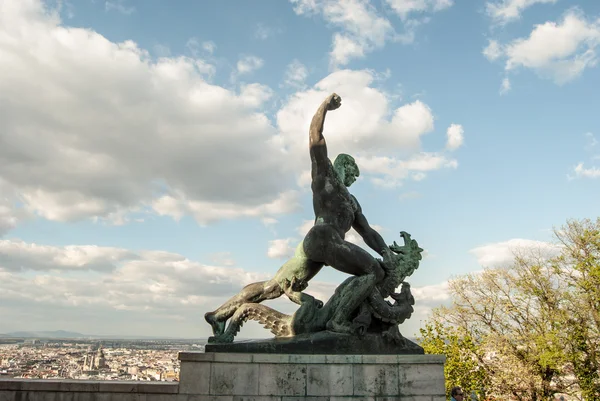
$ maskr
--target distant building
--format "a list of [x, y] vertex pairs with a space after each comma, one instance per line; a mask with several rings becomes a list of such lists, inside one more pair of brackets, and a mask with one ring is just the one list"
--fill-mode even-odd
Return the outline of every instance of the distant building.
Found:
[[107, 367], [105, 356], [102, 348], [99, 348], [96, 354], [95, 363], [94, 368], [99, 369], [103, 369]]

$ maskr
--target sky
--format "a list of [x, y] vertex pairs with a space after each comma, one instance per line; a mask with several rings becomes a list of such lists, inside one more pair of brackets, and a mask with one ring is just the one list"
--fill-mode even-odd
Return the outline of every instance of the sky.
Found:
[[[596, 218], [600, 193], [599, 96], [600, 4], [597, 0], [373, 0], [292, 0], [205, 2], [186, 0], [0, 0], [0, 333], [21, 330], [66, 330], [99, 335], [138, 335], [204, 338], [212, 334], [203, 317], [247, 284], [272, 277], [311, 226], [313, 218], [307, 129], [319, 103], [334, 91], [342, 97], [342, 107], [327, 116], [324, 133], [331, 158], [342, 152], [354, 155], [362, 174], [351, 188], [367, 218], [389, 244], [400, 240], [399, 231], [408, 231], [426, 252], [419, 269], [409, 278], [416, 301], [414, 315], [399, 327], [405, 336], [413, 337], [434, 307], [449, 302], [448, 279], [487, 267], [509, 264], [516, 247], [552, 249], [552, 229], [572, 218]], [[325, 301], [346, 276], [326, 266], [306, 291]], [[239, 335], [245, 338], [271, 337], [259, 324], [249, 323]], [[267, 304], [289, 314], [296, 306], [282, 298]], [[346, 239], [366, 247], [353, 230]]]

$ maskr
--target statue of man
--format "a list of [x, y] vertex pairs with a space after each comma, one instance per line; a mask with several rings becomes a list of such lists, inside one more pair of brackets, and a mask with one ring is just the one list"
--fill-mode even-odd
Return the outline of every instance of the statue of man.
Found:
[[216, 341], [224, 331], [225, 323], [243, 303], [259, 303], [265, 300], [273, 299], [285, 294], [295, 303], [314, 302], [321, 306], [322, 302], [303, 292], [309, 282], [325, 264], [350, 275], [361, 276], [361, 280], [356, 282], [356, 289], [346, 301], [340, 313], [336, 314], [327, 324], [327, 329], [338, 332], [352, 332], [353, 328], [348, 325], [348, 315], [359, 306], [385, 274], [380, 262], [362, 248], [345, 240], [345, 235], [352, 227], [362, 236], [365, 243], [384, 258], [384, 262], [389, 261], [392, 256], [392, 252], [383, 239], [368, 223], [356, 198], [349, 193], [348, 189], [359, 175], [359, 169], [353, 157], [346, 154], [339, 154], [332, 165], [328, 157], [326, 143], [323, 133], [324, 122], [327, 112], [338, 109], [341, 105], [341, 98], [335, 93], [326, 98], [320, 106], [312, 119], [309, 132], [309, 148], [312, 165], [312, 179], [313, 205], [316, 222], [296, 249], [295, 255], [282, 266], [273, 279], [248, 285], [239, 293], [216, 310], [205, 314], [205, 319], [212, 326]]

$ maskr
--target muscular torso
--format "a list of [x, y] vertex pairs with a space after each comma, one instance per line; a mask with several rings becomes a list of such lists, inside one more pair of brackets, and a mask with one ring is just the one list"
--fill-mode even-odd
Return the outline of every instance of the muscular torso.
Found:
[[312, 181], [313, 201], [313, 206], [316, 219], [314, 224], [327, 224], [335, 228], [343, 239], [351, 227], [355, 218], [355, 214], [358, 208], [356, 201], [343, 183], [337, 176], [330, 162], [328, 169], [324, 172], [315, 176]]

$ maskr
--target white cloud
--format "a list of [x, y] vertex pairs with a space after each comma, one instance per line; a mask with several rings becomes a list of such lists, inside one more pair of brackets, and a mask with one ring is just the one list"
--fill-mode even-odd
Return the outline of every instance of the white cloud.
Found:
[[[420, 101], [405, 104], [393, 110], [390, 109], [390, 100], [385, 93], [371, 87], [375, 73], [368, 71], [341, 70], [333, 73], [316, 84], [315, 87], [292, 95], [277, 114], [277, 123], [281, 134], [278, 144], [288, 155], [288, 164], [297, 166], [297, 171], [306, 171], [306, 139], [310, 121], [316, 108], [326, 96], [335, 91], [342, 97], [342, 107], [334, 112], [328, 114], [325, 131], [329, 154], [332, 159], [339, 153], [348, 153], [353, 155], [359, 165], [362, 177], [364, 173], [373, 178], [377, 177], [397, 185], [408, 176], [410, 171], [430, 171], [446, 167], [455, 168], [457, 162], [437, 152], [420, 152], [420, 137], [434, 130], [434, 120], [432, 111], [427, 105]], [[304, 173], [302, 183], [310, 176]]]
[[507, 241], [489, 244], [477, 247], [468, 251], [476, 257], [479, 264], [484, 267], [507, 267], [514, 261], [515, 255], [533, 253], [539, 256], [548, 258], [556, 256], [560, 253], [560, 246], [547, 242], [523, 239], [512, 239]]
[[389, 6], [403, 19], [407, 19], [409, 15], [413, 13], [432, 12], [440, 11], [449, 8], [454, 4], [453, 0], [386, 0]]
[[[198, 314], [217, 307], [247, 284], [268, 279], [271, 275], [249, 272], [241, 268], [225, 267], [232, 264], [230, 254], [214, 254], [210, 258], [223, 262], [213, 265], [192, 261], [179, 254], [161, 251], [132, 251], [127, 249], [81, 245], [58, 247], [31, 244], [20, 241], [0, 241], [0, 312], [4, 318], [0, 322], [0, 332], [6, 331], [8, 322], [21, 322], [21, 330], [63, 330], [68, 323], [68, 329], [88, 334], [173, 335], [173, 329], [182, 337], [204, 337], [210, 335], [210, 327], [198, 318]], [[439, 285], [412, 288], [419, 307], [435, 306], [446, 299], [444, 283]], [[307, 292], [324, 301], [330, 297], [339, 283], [323, 282], [312, 280]], [[249, 325], [244, 332], [244, 337], [264, 337], [266, 333], [262, 328]], [[291, 314], [298, 307], [281, 298], [273, 307]], [[416, 323], [420, 315], [416, 312], [412, 320]], [[92, 269], [93, 274], [81, 274]]]
[[126, 5], [126, 4], [125, 0], [115, 0], [109, 1], [107, 0], [105, 3], [105, 8], [106, 12], [114, 10], [125, 15], [129, 15], [135, 12], [136, 11], [135, 7]]
[[258, 218], [275, 215], [292, 213], [300, 209], [298, 194], [296, 191], [288, 191], [280, 194], [277, 198], [270, 202], [257, 205], [253, 207], [248, 207], [240, 208], [238, 203], [221, 201], [217, 202], [191, 200], [182, 193], [176, 193], [173, 195], [166, 195], [159, 198], [152, 202], [152, 207], [154, 211], [160, 215], [165, 215], [178, 219], [187, 214], [191, 215], [201, 224], [205, 225], [223, 219], [252, 218]]
[[16, 191], [0, 178], [0, 237], [1, 237], [14, 228], [22, 221], [29, 217], [27, 212], [22, 208], [17, 207], [17, 201], [18, 197]]
[[264, 60], [258, 57], [254, 56], [245, 56], [237, 62], [237, 72], [240, 74], [247, 74], [261, 68], [264, 64]]
[[216, 49], [216, 44], [212, 41], [208, 41], [200, 42], [198, 38], [192, 36], [186, 43], [186, 47], [195, 58], [199, 58], [202, 50], [207, 54], [212, 55]]
[[590, 21], [581, 13], [573, 9], [567, 12], [560, 22], [547, 22], [535, 26], [528, 37], [517, 39], [505, 45], [500, 45], [492, 41], [484, 53], [490, 59], [498, 58], [502, 54], [506, 59], [505, 70], [511, 71], [521, 68], [530, 68], [543, 78], [553, 79], [559, 85], [568, 82], [580, 76], [586, 68], [594, 67], [597, 63], [596, 49], [600, 43], [600, 20]]
[[[55, 330], [64, 328], [89, 334], [173, 335], [173, 329], [182, 337], [198, 338], [210, 335], [210, 327], [198, 318], [198, 314], [217, 307], [247, 284], [268, 279], [269, 275], [249, 272], [240, 268], [205, 264], [189, 260], [178, 254], [160, 251], [133, 251], [117, 248], [82, 246], [55, 247], [29, 244], [18, 241], [1, 241], [1, 254], [6, 255], [0, 262], [0, 312], [4, 318], [0, 322], [0, 332], [6, 331], [8, 322], [21, 322], [21, 329]], [[445, 301], [445, 286], [412, 287], [419, 307], [433, 306]], [[330, 297], [339, 283], [311, 280], [307, 292], [324, 301]], [[286, 313], [293, 313], [298, 307], [283, 298], [269, 304]], [[244, 329], [243, 337], [264, 337], [267, 333], [264, 329], [250, 325]], [[216, 258], [229, 259], [229, 255], [212, 255]], [[91, 270], [93, 274], [81, 274], [81, 270]], [[416, 312], [412, 320], [417, 324], [419, 316]]]
[[308, 70], [306, 66], [297, 60], [293, 60], [286, 68], [284, 80], [284, 85], [294, 88], [299, 89], [304, 89], [306, 86], [305, 82], [308, 75]]
[[273, 91], [267, 86], [255, 83], [251, 84], [245, 84], [241, 85], [239, 96], [243, 104], [251, 108], [259, 108], [268, 100], [273, 96]]
[[131, 252], [116, 248], [92, 246], [77, 246], [57, 247], [32, 244], [16, 240], [0, 240], [0, 270], [10, 271], [29, 270], [45, 271], [52, 270], [80, 270], [111, 271], [116, 269], [118, 263], [131, 259], [139, 259], [139, 256]]
[[419, 181], [425, 178], [427, 172], [438, 170], [444, 168], [457, 168], [458, 162], [454, 159], [450, 159], [442, 153], [420, 152], [405, 160], [382, 156], [382, 157], [375, 156], [368, 158], [357, 157], [357, 162], [362, 171], [368, 172], [372, 174], [378, 174], [384, 176], [379, 180], [373, 181], [380, 186], [385, 187], [393, 187], [400, 186], [407, 177], [412, 177], [413, 180]]
[[588, 168], [584, 167], [584, 163], [579, 163], [574, 169], [575, 176], [581, 178], [600, 178], [600, 168], [594, 167]]
[[293, 255], [295, 248], [293, 243], [294, 239], [292, 238], [288, 238], [284, 239], [278, 239], [269, 241], [269, 246], [267, 251], [267, 255], [269, 258], [280, 259], [286, 259]]
[[357, 40], [347, 35], [336, 33], [333, 38], [332, 49], [330, 54], [331, 62], [331, 68], [334, 69], [339, 65], [345, 65], [349, 63], [351, 59], [364, 57], [366, 52], [366, 46]]
[[387, 41], [410, 43], [414, 40], [414, 30], [427, 19], [418, 20], [405, 18], [410, 12], [435, 12], [453, 5], [451, 0], [388, 0], [389, 5], [404, 19], [403, 23], [404, 33], [400, 34], [396, 32], [390, 21], [386, 18], [367, 0], [326, 0], [322, 1], [308, 0], [290, 0], [294, 6], [294, 11], [299, 15], [321, 15], [327, 22], [341, 31], [334, 33], [330, 55], [330, 65], [334, 70], [341, 66], [347, 65], [352, 59], [364, 57], [368, 53], [383, 47]]
[[451, 151], [455, 150], [462, 146], [464, 139], [464, 130], [461, 124], [451, 124], [447, 130], [447, 141], [446, 148]]
[[211, 54], [215, 51], [217, 47], [215, 43], [212, 41], [204, 41], [202, 44], [202, 48], [207, 52]]
[[237, 264], [236, 263], [232, 256], [231, 252], [219, 252], [210, 255], [211, 259], [212, 262], [218, 265], [220, 265], [228, 267], [234, 266]]
[[[20, 321], [24, 324], [41, 324], [52, 329], [60, 328], [53, 325], [65, 323], [64, 316], [70, 316], [69, 325], [79, 325], [77, 330], [86, 333], [106, 330], [105, 326], [119, 327], [123, 331], [143, 334], [142, 328], [131, 321], [147, 320], [155, 324], [149, 326], [151, 331], [160, 333], [161, 322], [170, 321], [175, 315], [181, 317], [181, 325], [188, 331], [177, 335], [189, 336], [208, 335], [210, 331], [209, 325], [198, 324], [198, 313], [214, 308], [249, 283], [266, 279], [267, 275], [248, 272], [238, 268], [208, 265], [191, 261], [180, 255], [161, 251], [143, 251], [135, 252], [124, 249], [90, 246], [77, 246], [57, 247], [29, 244], [19, 241], [0, 241], [0, 303], [3, 318], [10, 319], [20, 316], [31, 316], [36, 323]], [[109, 323], [120, 316], [127, 316], [122, 325]], [[81, 270], [93, 270], [94, 274], [81, 274]], [[0, 333], [7, 321], [0, 322]], [[187, 327], [185, 322], [195, 322]], [[30, 271], [38, 271], [35, 276]]]
[[437, 306], [442, 303], [450, 299], [450, 295], [448, 289], [448, 281], [436, 284], [420, 287], [411, 287], [411, 292], [415, 298], [415, 303], [421, 305], [425, 304], [431, 306]]
[[298, 234], [302, 237], [304, 237], [313, 226], [314, 224], [314, 220], [304, 220], [300, 226], [297, 229]]
[[505, 77], [502, 82], [501, 84], [500, 93], [501, 95], [505, 94], [510, 91], [511, 87], [511, 83], [509, 79]]
[[168, 57], [171, 55], [171, 51], [169, 47], [165, 45], [157, 44], [153, 46], [154, 53], [159, 57]]
[[587, 140], [586, 147], [587, 150], [591, 150], [595, 148], [598, 143], [599, 143], [594, 134], [590, 132], [588, 132], [584, 134]]
[[536, 4], [554, 4], [558, 0], [498, 0], [494, 2], [490, 1], [486, 2], [486, 10], [489, 16], [497, 23], [504, 24], [519, 19], [524, 10]]
[[490, 61], [494, 61], [501, 57], [503, 54], [503, 50], [500, 45], [498, 41], [494, 40], [489, 40], [488, 45], [484, 48], [483, 53], [486, 58]]
[[99, 217], [121, 221], [128, 210], [146, 210], [153, 205], [163, 213], [174, 215], [178, 212], [195, 214], [202, 222], [241, 216], [269, 217], [271, 213], [286, 212], [298, 205], [294, 200], [295, 172], [287, 167], [286, 156], [275, 141], [278, 135], [268, 118], [258, 110], [273, 92], [259, 83], [244, 85], [237, 92], [205, 82], [206, 65], [200, 58], [168, 57], [152, 60], [148, 52], [130, 41], [115, 43], [88, 29], [63, 27], [55, 14], [47, 14], [41, 1], [10, 1], [0, 14], [0, 57], [3, 61], [0, 77], [0, 102], [4, 105], [0, 113], [0, 179], [12, 188], [26, 209], [50, 220], [67, 221]]

